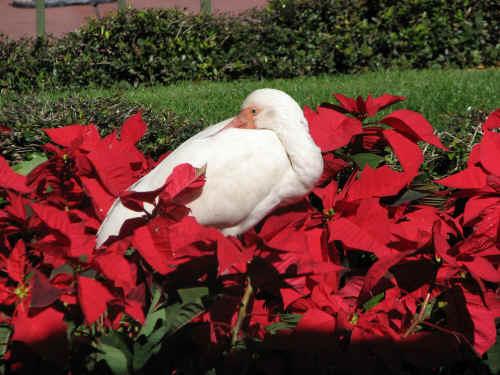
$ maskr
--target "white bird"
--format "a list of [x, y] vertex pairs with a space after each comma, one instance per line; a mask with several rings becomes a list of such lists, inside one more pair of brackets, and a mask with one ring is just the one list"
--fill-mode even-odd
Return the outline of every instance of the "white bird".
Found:
[[[312, 190], [323, 172], [323, 161], [320, 149], [314, 142], [309, 132], [308, 124], [299, 105], [287, 94], [279, 90], [266, 88], [254, 91], [244, 100], [241, 112], [236, 116], [209, 127], [184, 142], [152, 170], [127, 189], [139, 192], [156, 190], [162, 186], [174, 167], [187, 162], [197, 169], [206, 166], [206, 180], [200, 195], [186, 205], [200, 224], [217, 228], [225, 235], [238, 235], [253, 227], [271, 211], [280, 204], [296, 201]], [[97, 234], [97, 248], [113, 236], [117, 236], [125, 221], [144, 216], [144, 213], [133, 211], [124, 206], [118, 197], [111, 207]], [[149, 205], [149, 210], [153, 211], [153, 206]]]

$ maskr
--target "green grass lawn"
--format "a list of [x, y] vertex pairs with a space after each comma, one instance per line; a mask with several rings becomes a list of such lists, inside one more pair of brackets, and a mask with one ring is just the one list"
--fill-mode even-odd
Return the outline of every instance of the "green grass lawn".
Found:
[[125, 89], [84, 89], [78, 92], [52, 92], [39, 94], [44, 98], [53, 99], [70, 95], [104, 97], [113, 95], [120, 90], [126, 99], [142, 104], [151, 104], [155, 110], [168, 109], [182, 116], [195, 120], [202, 119], [208, 124], [220, 121], [237, 113], [245, 96], [253, 90], [258, 88], [269, 87], [282, 89], [295, 98], [300, 105], [315, 106], [325, 101], [335, 102], [332, 93], [341, 93], [348, 96], [366, 96], [371, 93], [376, 96], [386, 93], [408, 97], [408, 100], [391, 108], [408, 108], [422, 113], [436, 129], [442, 130], [444, 120], [442, 115], [453, 114], [458, 115], [467, 113], [468, 107], [489, 111], [500, 107], [500, 69], [474, 70], [435, 70], [373, 72], [354, 75], [343, 75], [308, 77], [292, 79], [262, 80], [242, 80], [230, 82], [182, 82], [175, 85]]

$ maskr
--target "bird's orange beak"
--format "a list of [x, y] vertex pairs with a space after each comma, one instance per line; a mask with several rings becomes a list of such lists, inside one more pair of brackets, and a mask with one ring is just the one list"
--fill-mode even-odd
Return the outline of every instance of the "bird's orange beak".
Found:
[[256, 129], [256, 127], [254, 121], [254, 116], [251, 112], [251, 111], [250, 107], [246, 109], [242, 110], [231, 122], [224, 127], [221, 131], [231, 128], [250, 129]]

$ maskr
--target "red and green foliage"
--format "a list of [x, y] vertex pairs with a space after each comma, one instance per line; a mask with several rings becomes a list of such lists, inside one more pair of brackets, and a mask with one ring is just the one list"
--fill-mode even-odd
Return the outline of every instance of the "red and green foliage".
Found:
[[[13, 171], [4, 159], [0, 158], [0, 332], [3, 371], [26, 373], [38, 371], [41, 364], [61, 373], [99, 373], [128, 374], [152, 371], [159, 373], [215, 373], [230, 368], [244, 368], [251, 373], [277, 374], [318, 365], [335, 373], [370, 373], [382, 367], [396, 372], [412, 366], [432, 371], [466, 358], [468, 348], [479, 356], [497, 355], [495, 318], [500, 317], [498, 286], [500, 279], [500, 133], [500, 109], [491, 114], [483, 126], [483, 140], [472, 150], [466, 170], [433, 183], [442, 187], [424, 192], [412, 189], [424, 160], [418, 141], [446, 150], [422, 115], [402, 108], [375, 122], [371, 118], [380, 110], [406, 98], [389, 95], [352, 99], [336, 93], [339, 105], [325, 103], [316, 110], [304, 108], [313, 136], [324, 153], [325, 173], [312, 193], [296, 204], [275, 210], [262, 223], [239, 238], [223, 237], [218, 230], [200, 226], [179, 201], [179, 196], [205, 184], [204, 172], [185, 164], [177, 167], [158, 191], [130, 193], [124, 190], [158, 163], [135, 148], [147, 128], [139, 113], [127, 120], [120, 130], [101, 139], [95, 126], [79, 124], [45, 131], [52, 142], [43, 147], [48, 157], [22, 175]], [[139, 222], [127, 223], [120, 236], [99, 249], [95, 247], [96, 231], [117, 196], [132, 210], [144, 211], [144, 202], [157, 205], [153, 213]], [[438, 195], [444, 203], [438, 207], [422, 204], [424, 196]]]

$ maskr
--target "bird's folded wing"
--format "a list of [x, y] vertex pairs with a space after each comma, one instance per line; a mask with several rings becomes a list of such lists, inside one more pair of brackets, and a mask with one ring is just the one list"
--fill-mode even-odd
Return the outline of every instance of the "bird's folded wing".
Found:
[[[175, 166], [186, 162], [191, 164], [195, 167], [202, 167], [206, 162], [203, 154], [197, 151], [196, 145], [204, 139], [213, 136], [226, 126], [232, 119], [231, 118], [208, 127], [187, 140], [175, 150], [151, 171], [136, 182], [127, 189], [140, 192], [152, 191], [161, 187], [171, 173]], [[115, 236], [119, 235], [121, 229], [126, 220], [143, 217], [143, 213], [134, 211], [129, 209], [123, 205], [118, 197], [109, 210], [105, 219], [98, 230], [97, 237], [97, 247], [99, 247], [111, 236]]]

